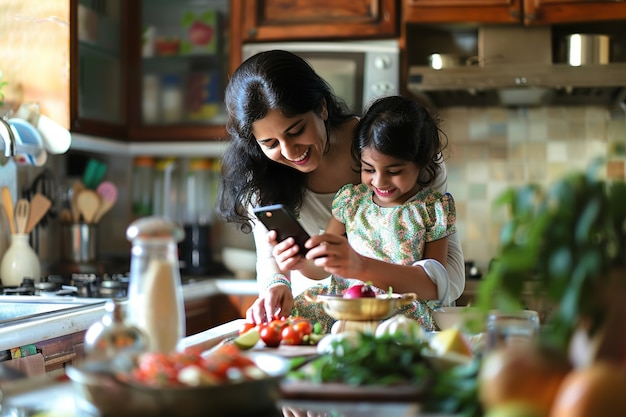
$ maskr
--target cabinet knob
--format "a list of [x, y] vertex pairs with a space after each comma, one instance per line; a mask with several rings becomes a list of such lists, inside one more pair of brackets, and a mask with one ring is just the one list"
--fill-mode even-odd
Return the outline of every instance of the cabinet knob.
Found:
[[258, 34], [258, 29], [255, 27], [248, 29], [249, 37], [254, 38], [256, 38]]
[[510, 15], [513, 19], [518, 20], [520, 19], [521, 15], [519, 10], [511, 10], [510, 13]]

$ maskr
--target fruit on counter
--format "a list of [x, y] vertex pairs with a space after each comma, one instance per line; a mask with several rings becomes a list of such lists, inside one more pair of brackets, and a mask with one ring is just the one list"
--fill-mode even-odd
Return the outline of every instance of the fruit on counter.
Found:
[[357, 284], [352, 286], [345, 290], [343, 294], [343, 298], [349, 299], [360, 298], [372, 298], [376, 297], [376, 293], [374, 291], [372, 287], [368, 282], [363, 284]]
[[621, 417], [626, 416], [626, 369], [616, 364], [600, 361], [596, 361], [584, 367], [573, 370], [562, 381], [551, 408], [550, 417]]
[[282, 337], [282, 330], [285, 323], [284, 321], [279, 319], [275, 319], [267, 323], [259, 324], [259, 334], [261, 339], [267, 347], [277, 347], [281, 343]]
[[414, 319], [405, 316], [401, 314], [399, 314], [381, 322], [376, 328], [375, 334], [377, 338], [387, 334], [391, 335], [397, 338], [406, 338], [410, 340], [418, 341], [424, 339], [424, 331], [421, 325]]
[[473, 356], [471, 348], [458, 328], [453, 327], [451, 328], [445, 329], [434, 334], [430, 341], [430, 347], [437, 355], [442, 356], [451, 353], [463, 355], [469, 357]]
[[487, 353], [484, 357], [478, 377], [479, 393], [480, 402], [487, 411], [504, 404], [512, 402], [524, 402], [532, 405], [547, 416], [561, 383], [572, 368], [570, 362], [563, 353], [549, 348], [536, 345], [509, 345]]
[[[282, 344], [285, 345], [315, 345], [325, 334], [321, 334], [321, 327], [318, 323], [314, 323], [308, 319], [298, 316], [292, 316], [288, 317], [276, 317], [269, 322], [260, 324], [248, 323], [244, 323], [239, 330], [239, 335], [233, 342], [242, 349], [249, 349], [255, 345], [259, 339], [268, 347], [277, 347]], [[255, 330], [259, 338], [255, 341]]]
[[233, 342], [236, 346], [243, 350], [247, 350], [250, 349], [256, 345], [260, 339], [259, 329], [255, 326], [254, 326], [241, 334], [234, 339]]

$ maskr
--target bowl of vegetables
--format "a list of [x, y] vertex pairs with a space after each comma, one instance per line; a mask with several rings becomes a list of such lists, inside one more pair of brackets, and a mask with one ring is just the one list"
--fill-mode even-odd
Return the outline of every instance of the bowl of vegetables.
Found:
[[233, 345], [224, 345], [207, 356], [196, 352], [181, 352], [167, 355], [162, 353], [146, 353], [133, 358], [131, 366], [120, 367], [119, 360], [98, 360], [86, 361], [79, 366], [67, 368], [67, 374], [72, 382], [77, 410], [83, 415], [104, 417], [113, 416], [158, 416], [175, 415], [181, 417], [197, 417], [211, 415], [229, 416], [252, 415], [260, 411], [269, 416], [276, 412], [276, 400], [280, 397], [279, 384], [288, 369], [288, 363], [281, 358], [271, 355], [247, 356]]
[[[416, 300], [417, 296], [415, 293], [407, 293], [401, 294], [393, 293], [379, 294], [371, 293], [364, 288], [367, 284], [350, 287], [343, 295], [312, 295], [308, 291], [304, 293], [305, 298], [311, 302], [317, 303], [321, 304], [326, 313], [337, 320], [366, 321], [384, 320], [395, 314], [399, 308]], [[358, 289], [350, 291], [353, 288]], [[347, 297], [346, 294], [352, 294]]]

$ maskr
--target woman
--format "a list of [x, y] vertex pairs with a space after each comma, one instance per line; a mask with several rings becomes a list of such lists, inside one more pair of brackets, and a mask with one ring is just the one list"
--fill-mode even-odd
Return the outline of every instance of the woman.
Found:
[[[246, 320], [258, 323], [267, 321], [277, 314], [289, 315], [293, 306], [294, 295], [321, 281], [310, 280], [299, 274], [280, 270], [273, 256], [274, 248], [277, 253], [296, 255], [297, 248], [291, 238], [277, 243], [275, 231], [268, 232], [255, 218], [250, 207], [280, 203], [284, 204], [297, 214], [305, 229], [312, 235], [325, 228], [331, 216], [331, 206], [334, 195], [345, 184], [360, 182], [360, 174], [352, 168], [351, 143], [358, 116], [351, 113], [343, 102], [334, 95], [330, 87], [304, 60], [289, 52], [276, 50], [258, 54], [248, 59], [236, 70], [227, 86], [225, 100], [229, 117], [227, 127], [231, 142], [222, 159], [222, 175], [217, 211], [226, 221], [236, 223], [245, 232], [253, 231], [257, 254], [257, 280], [259, 284], [259, 297], [247, 312]], [[449, 297], [453, 300], [459, 297], [464, 287], [464, 266], [460, 244], [456, 233], [450, 236], [446, 269], [450, 278]], [[439, 282], [441, 263], [427, 261], [423, 263], [424, 274]], [[445, 165], [441, 168], [430, 187], [445, 193], [447, 184]]]

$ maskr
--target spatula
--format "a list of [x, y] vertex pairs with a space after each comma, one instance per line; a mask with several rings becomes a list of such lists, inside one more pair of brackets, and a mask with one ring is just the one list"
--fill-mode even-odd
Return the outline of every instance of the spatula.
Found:
[[106, 181], [99, 184], [96, 190], [99, 195], [101, 200], [99, 209], [96, 214], [94, 219], [94, 223], [99, 222], [103, 215], [107, 213], [112, 207], [115, 203], [117, 199], [118, 191], [116, 186], [112, 182]]
[[95, 191], [87, 189], [83, 189], [77, 196], [76, 204], [81, 215], [86, 223], [93, 223], [96, 215], [101, 203], [99, 195]]
[[25, 231], [28, 235], [44, 216], [50, 207], [51, 205], [51, 201], [41, 193], [36, 193], [31, 200], [30, 205], [30, 212], [27, 223]]
[[15, 234], [16, 232], [14, 220], [14, 209], [12, 197], [9, 188], [3, 185], [2, 190], [2, 203], [10, 226], [11, 234]]
[[15, 210], [15, 218], [17, 229], [17, 233], [21, 234], [25, 233], [27, 223], [29, 218], [30, 210], [30, 204], [28, 200], [24, 199], [18, 199]]

